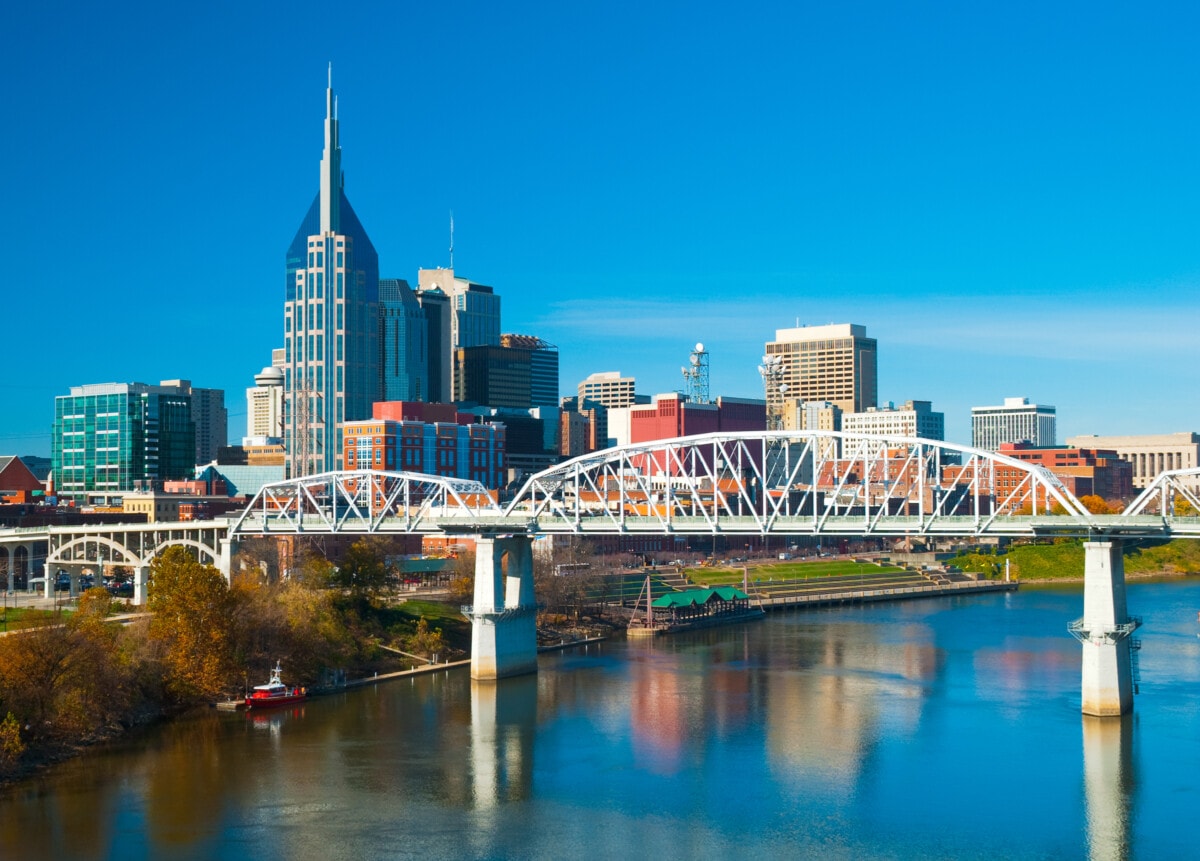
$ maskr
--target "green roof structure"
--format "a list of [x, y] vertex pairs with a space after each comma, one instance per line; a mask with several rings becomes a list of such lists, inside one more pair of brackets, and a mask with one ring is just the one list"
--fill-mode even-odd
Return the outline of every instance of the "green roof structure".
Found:
[[710, 589], [697, 589], [665, 594], [653, 601], [652, 607], [659, 609], [684, 608], [690, 606], [702, 606], [715, 599], [727, 602], [738, 600], [747, 600], [749, 596], [745, 593], [733, 587], [726, 586]]

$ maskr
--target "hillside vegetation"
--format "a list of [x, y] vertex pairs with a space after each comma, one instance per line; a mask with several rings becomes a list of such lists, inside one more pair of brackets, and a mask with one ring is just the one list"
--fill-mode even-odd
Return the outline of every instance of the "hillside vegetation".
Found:
[[[1003, 554], [969, 553], [959, 555], [950, 563], [966, 571], [981, 573], [990, 578], [1003, 578], [1007, 560], [1013, 577], [1024, 580], [1077, 580], [1083, 578], [1084, 550], [1079, 540], [1060, 540], [1050, 544], [1024, 545], [1014, 546]], [[1166, 542], [1133, 542], [1124, 549], [1126, 575], [1178, 574], [1200, 573], [1200, 541], [1179, 539]]]

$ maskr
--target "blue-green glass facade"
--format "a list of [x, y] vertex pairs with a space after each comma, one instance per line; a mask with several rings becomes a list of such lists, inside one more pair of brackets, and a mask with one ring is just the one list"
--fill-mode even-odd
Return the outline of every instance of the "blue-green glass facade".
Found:
[[63, 497], [83, 499], [90, 494], [106, 494], [132, 490], [166, 480], [190, 478], [194, 468], [195, 434], [190, 397], [174, 388], [133, 383], [90, 385], [72, 388], [70, 395], [56, 397], [52, 442], [52, 473], [57, 494]]
[[383, 386], [383, 399], [389, 401], [425, 401], [429, 399], [429, 359], [428, 326], [424, 309], [408, 283], [402, 279], [381, 279], [379, 283]]

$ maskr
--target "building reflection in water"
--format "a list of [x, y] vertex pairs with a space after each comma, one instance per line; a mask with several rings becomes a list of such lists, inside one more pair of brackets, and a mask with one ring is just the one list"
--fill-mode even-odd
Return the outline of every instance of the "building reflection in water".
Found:
[[854, 790], [868, 755], [883, 735], [893, 737], [914, 732], [919, 725], [927, 686], [935, 679], [945, 662], [941, 651], [932, 643], [933, 633], [927, 626], [909, 624], [889, 630], [872, 625], [846, 624], [796, 626], [797, 646], [790, 652], [776, 651], [772, 661], [766, 703], [768, 761], [773, 773], [783, 781], [797, 786], [818, 784], [822, 793], [844, 795]]
[[1118, 717], [1104, 717], [1082, 716], [1082, 728], [1088, 857], [1094, 861], [1121, 861], [1130, 857], [1132, 813], [1135, 780], [1132, 741], [1134, 715]]

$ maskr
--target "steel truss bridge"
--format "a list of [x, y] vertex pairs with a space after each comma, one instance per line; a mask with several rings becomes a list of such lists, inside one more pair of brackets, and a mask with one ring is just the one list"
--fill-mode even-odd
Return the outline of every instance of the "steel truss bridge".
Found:
[[512, 501], [502, 505], [478, 482], [413, 473], [358, 470], [307, 476], [266, 485], [229, 527], [231, 537], [303, 533], [648, 534], [701, 534], [819, 536], [962, 536], [1200, 537], [1200, 469], [1165, 471], [1120, 514], [1092, 514], [1053, 473], [1037, 465], [992, 452], [928, 440], [819, 431], [773, 431], [706, 435], [623, 446], [572, 459], [531, 477]]
[[[238, 540], [258, 536], [414, 533], [462, 534], [476, 537], [475, 604], [468, 610], [472, 623], [472, 676], [493, 679], [537, 670], [530, 540], [537, 534], [613, 535], [628, 534], [928, 537], [1075, 536], [1085, 539], [1084, 616], [1069, 628], [1083, 644], [1082, 711], [1096, 715], [1119, 715], [1132, 710], [1132, 656], [1138, 644], [1131, 636], [1141, 622], [1126, 612], [1122, 541], [1132, 538], [1200, 538], [1200, 468], [1163, 472], [1122, 513], [1093, 513], [1053, 473], [1036, 465], [992, 452], [923, 439], [815, 431], [774, 431], [705, 435], [623, 446], [575, 458], [532, 476], [512, 500], [502, 505], [478, 482], [415, 473], [360, 470], [299, 477], [264, 486], [239, 517], [195, 523], [52, 528], [37, 536], [48, 543], [44, 588], [50, 594], [53, 570], [72, 571], [73, 591], [82, 567], [110, 562], [135, 566], [135, 602], [142, 603], [150, 561], [167, 546], [186, 545], [230, 575], [232, 550]], [[37, 530], [0, 530], [0, 547], [11, 561], [19, 544], [26, 555]]]

